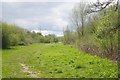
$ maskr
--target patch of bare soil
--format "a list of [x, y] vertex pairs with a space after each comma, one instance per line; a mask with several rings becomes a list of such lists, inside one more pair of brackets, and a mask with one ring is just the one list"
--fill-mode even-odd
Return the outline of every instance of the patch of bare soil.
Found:
[[27, 73], [27, 75], [33, 78], [37, 78], [39, 73], [35, 72], [29, 70], [30, 66], [28, 66], [24, 64], [20, 63], [20, 64], [22, 67], [23, 68], [22, 71], [23, 72]]

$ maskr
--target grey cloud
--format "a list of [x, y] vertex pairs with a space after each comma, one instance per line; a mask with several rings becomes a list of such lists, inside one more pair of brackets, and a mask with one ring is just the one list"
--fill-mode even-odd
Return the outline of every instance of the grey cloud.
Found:
[[[66, 24], [68, 15], [69, 15], [68, 13], [69, 9], [68, 8], [72, 6], [65, 4], [67, 3], [59, 2], [3, 2], [2, 5], [2, 13], [3, 21], [4, 21], [11, 24], [15, 24], [26, 29], [31, 30], [40, 30], [38, 29], [52, 31], [54, 32], [51, 32], [57, 34], [62, 33], [63, 27]], [[65, 10], [60, 10], [63, 9]]]

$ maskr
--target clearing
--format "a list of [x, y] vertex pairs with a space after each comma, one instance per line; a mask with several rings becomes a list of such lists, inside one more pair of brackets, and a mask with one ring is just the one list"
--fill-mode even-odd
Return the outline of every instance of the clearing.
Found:
[[117, 78], [118, 72], [117, 67], [118, 69], [118, 67], [117, 63], [113, 63], [111, 60], [105, 59], [100, 58], [96, 56], [92, 56], [88, 54], [83, 53], [79, 51], [75, 48], [69, 45], [64, 45], [61, 43], [58, 43], [54, 44], [34, 44], [26, 46], [19, 46], [13, 47], [10, 49], [6, 49], [2, 50], [2, 77], [5, 78], [44, 78], [78, 78], [76, 77], [83, 78], [99, 78], [101, 77], [106, 78], [110, 77], [113, 78]]

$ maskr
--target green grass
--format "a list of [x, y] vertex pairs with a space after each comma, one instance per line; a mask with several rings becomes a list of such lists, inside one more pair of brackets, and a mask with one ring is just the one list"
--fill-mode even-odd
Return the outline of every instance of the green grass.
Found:
[[18, 46], [11, 48], [13, 49], [5, 50], [1, 50], [3, 51], [2, 54], [2, 77], [5, 78], [28, 78], [27, 74], [22, 72], [22, 68], [19, 63], [23, 63], [27, 65], [31, 66], [30, 69], [32, 71], [40, 73], [38, 76], [40, 77], [38, 78], [78, 78], [76, 77], [83, 78], [117, 78], [117, 73], [118, 75], [117, 68], [117, 63], [113, 63], [113, 62], [107, 59], [103, 59], [96, 56], [92, 56], [88, 54], [83, 54], [85, 53], [80, 52], [75, 48], [71, 46], [67, 45], [64, 45], [60, 43], [56, 43], [58, 44], [35, 44], [27, 46]]
[[2, 77], [2, 50], [0, 50], [0, 80]]

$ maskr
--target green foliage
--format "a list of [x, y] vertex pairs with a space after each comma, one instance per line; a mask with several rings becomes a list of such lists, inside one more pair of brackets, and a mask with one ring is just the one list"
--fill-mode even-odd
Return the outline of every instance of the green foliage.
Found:
[[[12, 46], [18, 45], [20, 40], [19, 41], [19, 36], [15, 34], [10, 34], [10, 42]], [[3, 38], [3, 40], [4, 40], [4, 39]]]
[[[105, 53], [113, 53], [111, 54], [115, 53], [119, 53], [118, 52], [119, 51], [114, 49], [118, 48], [118, 27], [117, 29], [118, 25], [118, 21], [117, 16], [118, 18], [118, 12], [115, 12], [112, 8], [114, 7], [110, 7], [110, 8], [105, 11], [105, 12], [101, 14], [100, 18], [96, 27], [97, 29], [96, 33], [97, 35], [97, 39], [101, 45], [101, 47]], [[114, 52], [115, 50], [116, 52]]]
[[0, 22], [0, 49], [2, 49], [2, 24]]
[[[118, 67], [117, 63], [115, 63], [107, 59], [103, 59], [99, 57], [95, 56], [91, 56], [90, 54], [85, 54], [81, 52], [80, 52], [75, 48], [70, 45], [64, 45], [60, 43], [52, 43], [48, 44], [35, 44], [28, 46], [16, 46], [9, 50], [2, 50], [3, 54], [2, 55], [3, 62], [2, 65], [3, 71], [2, 69], [3, 78], [24, 78], [29, 77], [30, 79], [30, 76], [29, 76], [23, 72], [22, 71], [22, 67], [20, 66], [20, 62], [21, 63], [28, 65], [31, 71], [39, 73], [37, 78], [84, 78], [118, 78], [117, 73], [118, 75]], [[9, 54], [10, 53], [12, 54]]]
[[64, 44], [71, 44], [75, 43], [76, 35], [76, 33], [69, 30], [68, 26], [67, 28], [64, 32], [64, 41], [63, 39]]
[[50, 35], [46, 35], [42, 40], [43, 43], [54, 43], [58, 42], [58, 38], [53, 34], [48, 34]]
[[[10, 44], [10, 37], [9, 34], [10, 36], [9, 28], [10, 26], [4, 23], [1, 23], [2, 31], [2, 48], [9, 48]], [[4, 26], [4, 27], [3, 28], [3, 26]]]
[[[84, 26], [85, 26], [84, 29], [84, 33], [83, 37], [82, 35], [77, 36], [76, 32], [82, 32], [78, 29], [74, 32], [70, 32], [68, 28], [67, 29], [65, 33], [64, 31], [64, 43], [69, 44], [73, 43], [71, 44], [75, 45], [76, 43], [76, 45], [80, 50], [103, 57], [108, 57], [108, 58], [117, 60], [118, 58], [117, 53], [118, 55], [118, 30], [120, 23], [120, 18], [118, 18], [120, 14], [116, 11], [115, 10], [115, 6], [113, 5], [111, 6], [110, 6], [97, 14], [93, 15], [95, 16], [89, 16], [92, 18], [89, 18], [87, 22], [86, 22]], [[71, 42], [71, 37], [74, 41], [75, 42]], [[70, 35], [73, 33], [74, 33], [74, 35]]]
[[2, 38], [2, 48], [10, 48], [10, 46], [22, 45], [26, 45], [34, 43], [51, 43], [56, 42], [54, 43], [58, 42], [58, 38], [54, 35], [50, 34], [46, 36], [44, 36], [40, 33], [35, 33], [34, 31], [32, 32], [26, 30], [18, 27], [16, 26], [10, 25], [6, 23], [1, 22], [0, 24], [1, 24], [0, 28], [2, 28], [2, 36], [1, 34]]
[[14, 46], [22, 43], [26, 43], [26, 39], [25, 41], [26, 38], [26, 34], [25, 36], [26, 33], [26, 30], [20, 28], [16, 26], [11, 25], [1, 22], [2, 26], [1, 25], [2, 29], [2, 48], [9, 48], [10, 46]]

